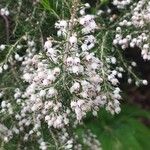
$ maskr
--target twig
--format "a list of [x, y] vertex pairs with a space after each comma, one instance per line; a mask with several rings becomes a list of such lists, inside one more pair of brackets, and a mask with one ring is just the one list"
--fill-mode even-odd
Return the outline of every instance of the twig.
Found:
[[9, 23], [8, 19], [4, 14], [3, 16], [0, 12], [0, 16], [4, 19], [5, 23], [6, 33], [6, 42], [9, 43]]
[[67, 36], [66, 41], [65, 49], [64, 62], [64, 64], [67, 57], [67, 53], [68, 55], [70, 45], [69, 42], [69, 38], [71, 37], [74, 25], [74, 20], [77, 12], [77, 8], [78, 6], [79, 0], [73, 0], [73, 3], [71, 11], [71, 18], [69, 22], [69, 27]]
[[9, 58], [9, 57], [13, 50], [17, 45], [24, 37], [24, 34], [22, 37], [17, 40], [15, 44], [10, 47], [12, 48], [10, 48], [8, 53], [7, 54], [5, 60], [1, 63], [6, 63]]
[[57, 139], [56, 139], [54, 134], [52, 130], [50, 128], [49, 130], [50, 132], [55, 144], [57, 150], [58, 148], [59, 150], [58, 142], [57, 144]]

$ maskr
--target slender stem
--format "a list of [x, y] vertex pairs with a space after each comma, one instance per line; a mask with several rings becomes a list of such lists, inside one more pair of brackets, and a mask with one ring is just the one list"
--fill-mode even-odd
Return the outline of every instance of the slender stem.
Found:
[[1, 63], [6, 63], [9, 58], [9, 57], [14, 49], [21, 40], [23, 39], [24, 35], [22, 37], [17, 40], [15, 44], [10, 47], [12, 48], [10, 48], [8, 53], [7, 54], [5, 60]]
[[4, 19], [5, 23], [6, 33], [6, 41], [8, 44], [9, 40], [9, 23], [8, 19], [4, 14], [3, 16], [0, 12], [0, 16]]
[[76, 16], [78, 6], [79, 0], [73, 0], [73, 2], [71, 10], [71, 18], [68, 24], [69, 24], [67, 37], [66, 40], [65, 50], [64, 53], [65, 53], [64, 58], [64, 64], [67, 57], [69, 50], [70, 46], [69, 42], [69, 38], [71, 37], [73, 30], [75, 21], [74, 20]]
[[105, 45], [107, 38], [106, 40], [108, 33], [108, 32], [107, 30], [102, 40], [101, 49], [101, 60], [103, 63], [104, 50]]
[[16, 31], [19, 24], [19, 19], [20, 15], [19, 17], [21, 10], [22, 4], [22, 0], [20, 0], [19, 4], [18, 2], [19, 5], [17, 9], [17, 14], [15, 24], [15, 26], [12, 33], [15, 34]]
[[[101, 53], [100, 58], [102, 62], [105, 62], [104, 57], [105, 57], [104, 52], [106, 42], [108, 33], [108, 31], [106, 31], [105, 35], [103, 37], [101, 47]], [[106, 91], [108, 90], [107, 87], [106, 78], [106, 74], [104, 68], [103, 70], [103, 65], [102, 67], [102, 74], [104, 82], [104, 87]]]
[[124, 61], [121, 53], [117, 48], [117, 51], [119, 55], [121, 61], [124, 66], [128, 71], [136, 80], [141, 80], [138, 78], [139, 77], [135, 75], [134, 72], [131, 71], [131, 70], [125, 62]]
[[59, 149], [58, 143], [56, 138], [55, 137], [55, 136], [52, 130], [50, 128], [49, 130], [50, 132], [55, 144], [57, 150], [58, 149]]
[[64, 65], [63, 66], [64, 74], [63, 83], [65, 86], [65, 81], [66, 75], [65, 71], [66, 69], [65, 62], [68, 56], [68, 54], [70, 50], [70, 45], [69, 40], [72, 35], [74, 26], [75, 24], [75, 19], [76, 15], [79, 2], [79, 0], [73, 0], [72, 5], [71, 12], [71, 16], [70, 20], [68, 24], [68, 33], [66, 39], [66, 43], [64, 47], [64, 55], [63, 59]]

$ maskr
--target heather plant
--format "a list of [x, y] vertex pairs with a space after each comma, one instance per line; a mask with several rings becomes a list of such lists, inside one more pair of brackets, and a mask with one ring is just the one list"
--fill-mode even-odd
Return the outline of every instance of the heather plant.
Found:
[[[1, 147], [3, 148], [14, 139], [14, 149], [40, 149], [44, 150], [49, 149], [84, 149], [97, 150], [101, 149], [101, 144], [95, 135], [89, 130], [85, 131], [81, 137], [76, 131], [79, 125], [84, 125], [84, 119], [90, 114], [94, 117], [98, 116], [98, 112], [103, 108], [112, 115], [119, 114], [121, 110], [120, 105], [122, 98], [120, 86], [120, 82], [123, 77], [127, 76], [126, 80], [129, 84], [134, 83], [138, 86], [148, 84], [147, 80], [140, 79], [133, 70], [136, 66], [136, 62], [126, 60], [121, 53], [129, 47], [138, 47], [141, 51], [142, 56], [144, 60], [149, 60], [149, 29], [148, 29], [150, 14], [150, 4], [147, 0], [143, 0], [135, 2], [128, 0], [119, 1], [115, 0], [111, 2], [113, 6], [107, 6], [102, 7], [102, 2], [99, 1], [96, 8], [91, 7], [89, 3], [83, 2], [79, 0], [65, 1], [67, 0], [38, 0], [27, 2], [21, 0], [13, 2], [10, 0], [6, 1], [0, 1], [0, 15], [4, 22], [4, 28], [6, 31], [6, 40], [2, 40], [0, 47], [0, 69], [1, 77], [0, 96], [1, 100], [0, 111], [0, 137], [2, 141]], [[126, 15], [126, 9], [130, 10]]]

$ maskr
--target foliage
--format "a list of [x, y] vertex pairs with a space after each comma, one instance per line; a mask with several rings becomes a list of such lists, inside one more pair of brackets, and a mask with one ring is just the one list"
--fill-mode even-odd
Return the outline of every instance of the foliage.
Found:
[[92, 119], [94, 118], [91, 117], [85, 120], [85, 125], [84, 127], [82, 126], [77, 130], [78, 134], [82, 135], [82, 133], [87, 131], [84, 129], [91, 129], [91, 130], [97, 137], [101, 142], [102, 148], [105, 150], [124, 150], [128, 148], [128, 149], [133, 150], [144, 150], [150, 147], [150, 144], [148, 140], [145, 140], [150, 138], [150, 131], [149, 127], [146, 126], [141, 123], [141, 119], [144, 118], [149, 120], [150, 115], [149, 111], [146, 111], [138, 107], [131, 105], [123, 105], [122, 108], [122, 112], [118, 115], [114, 116], [110, 116], [106, 111], [102, 110], [99, 113], [99, 118]]

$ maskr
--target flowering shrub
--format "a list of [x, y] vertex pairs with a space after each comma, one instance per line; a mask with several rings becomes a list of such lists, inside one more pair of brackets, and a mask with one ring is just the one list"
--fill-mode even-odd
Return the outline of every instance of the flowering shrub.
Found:
[[[101, 149], [101, 145], [94, 135], [89, 131], [82, 136], [83, 142], [79, 141], [79, 136], [75, 133], [75, 129], [91, 111], [93, 116], [97, 116], [97, 113], [102, 106], [104, 108], [113, 115], [117, 114], [121, 111], [120, 104], [122, 97], [120, 93], [121, 89], [119, 87], [120, 79], [124, 75], [128, 74], [128, 83], [135, 81], [136, 85], [142, 84], [147, 85], [147, 80], [140, 80], [131, 69], [136, 66], [136, 62], [126, 62], [123, 57], [121, 49], [125, 49], [129, 47], [139, 47], [142, 52], [143, 59], [149, 60], [148, 26], [149, 22], [149, 1], [143, 0], [133, 4], [132, 1], [127, 0], [120, 1], [114, 0], [112, 4], [122, 11], [131, 3], [130, 12], [120, 17], [119, 14], [115, 14], [111, 8], [103, 9], [98, 8], [93, 14], [88, 3], [83, 4], [78, 0], [74, 0], [71, 2], [62, 1], [62, 3], [58, 1], [55, 2], [47, 0], [28, 2], [33, 7], [27, 8], [27, 13], [21, 13], [21, 9], [26, 4], [21, 0], [17, 2], [17, 11], [14, 10], [15, 6], [11, 2], [7, 7], [7, 2], [2, 2], [0, 14], [5, 21], [8, 41], [0, 45], [0, 53], [4, 55], [1, 61], [0, 67], [0, 71], [2, 78], [12, 78], [12, 84], [6, 81], [2, 81], [0, 96], [2, 98], [0, 109], [1, 122], [0, 127], [0, 136], [6, 143], [18, 136], [21, 143], [29, 143], [30, 141], [39, 143], [39, 147], [35, 148], [44, 150], [49, 149], [83, 149], [85, 145], [94, 150]], [[12, 26], [12, 33], [9, 33], [9, 16], [11, 19], [14, 14], [15, 22]], [[55, 21], [48, 22], [47, 29], [44, 28], [50, 16], [57, 21], [53, 24], [49, 24]], [[62, 9], [63, 13], [59, 17], [58, 12]], [[64, 7], [67, 13], [63, 11]], [[51, 27], [54, 31], [49, 30]]]

